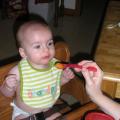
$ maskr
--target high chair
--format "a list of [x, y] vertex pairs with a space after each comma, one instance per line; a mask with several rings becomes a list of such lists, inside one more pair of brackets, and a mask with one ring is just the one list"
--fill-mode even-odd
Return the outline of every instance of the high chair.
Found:
[[[72, 95], [77, 99], [80, 101], [81, 105], [81, 107], [65, 115], [64, 116], [66, 120], [80, 120], [80, 119], [86, 111], [96, 109], [97, 107], [94, 103], [90, 102], [90, 100], [86, 93], [85, 89], [84, 88], [84, 82], [77, 77], [76, 77], [73, 79], [68, 83], [62, 87], [61, 94], [63, 93], [67, 93]], [[0, 120], [11, 120], [12, 112], [12, 107], [10, 105], [11, 100], [12, 102], [12, 98], [8, 98], [4, 97], [0, 92]], [[55, 48], [56, 52], [55, 57], [61, 61], [68, 62], [70, 61], [70, 52], [69, 47], [67, 43], [63, 41], [60, 41], [55, 43]], [[16, 62], [5, 65], [1, 67], [0, 68], [0, 83], [1, 85], [4, 80], [5, 75], [6, 75], [11, 68], [19, 62], [17, 60]], [[89, 104], [86, 104], [87, 103]]]

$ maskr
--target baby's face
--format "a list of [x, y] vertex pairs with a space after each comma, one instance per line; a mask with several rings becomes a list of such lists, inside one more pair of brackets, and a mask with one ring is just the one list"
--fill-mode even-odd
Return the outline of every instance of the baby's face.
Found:
[[34, 27], [32, 29], [28, 29], [28, 30], [24, 32], [24, 36], [22, 42], [22, 48], [20, 48], [23, 53], [24, 51], [24, 57], [26, 57], [32, 65], [40, 66], [40, 65], [42, 66], [43, 64], [43, 66], [48, 64], [50, 60], [54, 57], [55, 53], [55, 50], [53, 41], [53, 37], [51, 31], [46, 27], [41, 27], [38, 26]]

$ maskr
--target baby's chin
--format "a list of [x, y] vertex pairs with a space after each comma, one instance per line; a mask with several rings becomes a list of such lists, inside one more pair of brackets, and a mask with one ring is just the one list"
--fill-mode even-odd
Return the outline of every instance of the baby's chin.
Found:
[[41, 69], [48, 68], [49, 66], [49, 64], [36, 64], [32, 66], [36, 67], [34, 68]]
[[49, 66], [49, 61], [43, 61], [45, 62], [41, 62], [41, 66]]

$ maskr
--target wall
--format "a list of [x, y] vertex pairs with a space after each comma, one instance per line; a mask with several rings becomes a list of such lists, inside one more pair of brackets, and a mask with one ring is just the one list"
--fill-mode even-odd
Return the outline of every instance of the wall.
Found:
[[29, 14], [30, 13], [32, 13], [40, 15], [48, 22], [52, 21], [52, 20], [54, 16], [54, 10], [55, 12], [54, 7], [54, 2], [46, 3], [35, 4], [34, 1], [35, 0], [29, 0], [28, 7]]
[[64, 4], [65, 8], [74, 9], [75, 9], [75, 6], [76, 0], [64, 0]]
[[[45, 20], [49, 22], [52, 21], [52, 20], [54, 16], [55, 9], [54, 8], [54, 2], [46, 3], [35, 4], [34, 1], [35, 0], [29, 0], [28, 5], [28, 10], [30, 13], [34, 13], [42, 16], [46, 19]], [[64, 0], [64, 4], [65, 8], [71, 9], [75, 9], [76, 0]]]

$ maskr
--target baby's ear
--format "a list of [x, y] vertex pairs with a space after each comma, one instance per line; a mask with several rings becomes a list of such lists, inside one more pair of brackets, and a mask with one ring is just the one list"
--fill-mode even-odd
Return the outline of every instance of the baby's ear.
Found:
[[24, 58], [26, 58], [27, 57], [23, 48], [19, 48], [19, 52], [21, 57]]

